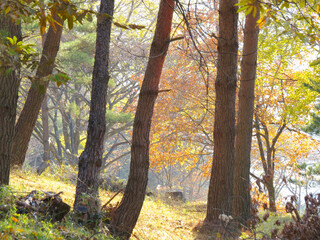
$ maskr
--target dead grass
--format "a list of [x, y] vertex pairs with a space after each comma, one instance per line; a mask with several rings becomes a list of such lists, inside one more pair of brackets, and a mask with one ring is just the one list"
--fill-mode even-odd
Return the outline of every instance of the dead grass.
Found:
[[158, 199], [152, 199], [147, 197], [134, 232], [138, 238], [143, 239], [157, 239], [166, 240], [195, 239], [193, 231], [194, 226], [199, 223], [199, 221], [203, 220], [205, 213], [204, 211], [199, 211], [196, 204], [186, 203], [166, 203]]
[[[208, 236], [196, 236], [193, 231], [193, 229], [200, 221], [204, 219], [206, 210], [204, 202], [190, 203], [166, 203], [159, 199], [155, 198], [146, 197], [143, 208], [136, 226], [133, 233], [132, 239], [151, 240], [175, 240], [208, 239]], [[59, 180], [59, 177], [48, 174], [38, 176], [32, 173], [25, 173], [14, 169], [10, 179], [10, 185], [20, 194], [26, 194], [33, 190], [40, 190], [58, 192], [63, 191], [62, 199], [72, 207], [75, 194], [75, 186], [68, 181]], [[100, 198], [102, 204], [106, 203], [114, 194], [106, 191], [100, 191]], [[120, 201], [121, 196], [117, 196], [112, 202], [114, 204], [118, 201]]]

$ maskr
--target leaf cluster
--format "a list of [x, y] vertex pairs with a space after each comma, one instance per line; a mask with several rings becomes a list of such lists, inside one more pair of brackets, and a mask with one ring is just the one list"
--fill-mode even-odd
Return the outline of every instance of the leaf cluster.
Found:
[[36, 45], [32, 44], [28, 44], [18, 40], [16, 36], [12, 36], [14, 38], [6, 37], [1, 34], [0, 43], [0, 50], [1, 54], [0, 59], [0, 72], [6, 74], [10, 74], [14, 70], [16, 70], [24, 66], [32, 71], [37, 67], [37, 63], [38, 53], [36, 53], [33, 47]]

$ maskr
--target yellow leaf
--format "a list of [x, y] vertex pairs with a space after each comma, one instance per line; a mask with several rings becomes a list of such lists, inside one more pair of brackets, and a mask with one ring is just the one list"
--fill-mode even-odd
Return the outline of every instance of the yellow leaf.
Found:
[[5, 15], [6, 14], [11, 10], [10, 6], [8, 6], [5, 11]]
[[264, 18], [258, 20], [257, 23], [260, 30], [262, 27], [266, 22], [266, 17], [262, 17]]
[[253, 11], [253, 16], [255, 19], [257, 12], [257, 8], [258, 7], [254, 6]]

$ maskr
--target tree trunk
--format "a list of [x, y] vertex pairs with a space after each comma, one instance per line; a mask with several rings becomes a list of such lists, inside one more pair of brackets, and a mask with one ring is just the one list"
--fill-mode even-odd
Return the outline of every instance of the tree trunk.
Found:
[[70, 124], [69, 123], [69, 115], [65, 110], [63, 106], [60, 106], [60, 111], [62, 118], [62, 127], [64, 139], [65, 147], [70, 153], [65, 153], [66, 156], [67, 154], [67, 158], [68, 158], [72, 157], [70, 155], [71, 151], [70, 137], [68, 129]]
[[[284, 130], [286, 126], [285, 122], [281, 124], [278, 128], [275, 136], [270, 141], [269, 131], [266, 124], [262, 122], [261, 123], [257, 114], [255, 114], [255, 120], [256, 136], [259, 148], [259, 152], [264, 172], [263, 182], [266, 187], [268, 192], [269, 204], [269, 211], [276, 212], [275, 198], [274, 175], [274, 165], [275, 167], [274, 161], [275, 151], [276, 147], [275, 147], [278, 140]], [[263, 130], [263, 134], [261, 134], [260, 124]], [[265, 143], [263, 146], [262, 135]]]
[[256, 17], [251, 13], [246, 16], [246, 20], [244, 32], [244, 39], [243, 54], [241, 64], [241, 71], [240, 82], [238, 114], [235, 144], [235, 159], [234, 176], [233, 199], [233, 214], [241, 224], [245, 225], [250, 216], [251, 201], [250, 194], [250, 159], [252, 135], [253, 123], [254, 101], [254, 92], [256, 73], [257, 57], [258, 41], [259, 29], [257, 25], [257, 21], [259, 18], [259, 9], [257, 5], [257, 10]]
[[[81, 116], [77, 115], [75, 121], [75, 125], [73, 137], [73, 154], [74, 156], [78, 156], [78, 151], [80, 143], [80, 130], [81, 126], [80, 117]], [[76, 105], [79, 106], [81, 105], [81, 102], [78, 96], [75, 96], [75, 100], [74, 100]], [[75, 89], [79, 92], [80, 92], [80, 87], [79, 85], [75, 85]]]
[[112, 24], [111, 20], [102, 14], [108, 14], [109, 16], [113, 16], [114, 0], [101, 0], [100, 9], [100, 15], [98, 18], [95, 59], [93, 73], [90, 112], [87, 134], [87, 140], [85, 148], [80, 157], [78, 164], [79, 168], [74, 207], [75, 212], [80, 212], [81, 207], [86, 207], [88, 210], [89, 218], [94, 225], [96, 222], [95, 220], [100, 211], [100, 203], [98, 199], [99, 193], [99, 183], [100, 171], [102, 163], [102, 159], [105, 129], [106, 127], [106, 121], [105, 117], [106, 113], [106, 98], [109, 78], [110, 78], [108, 70], [109, 62], [109, 56], [111, 29]]
[[[5, 184], [9, 184], [10, 164], [11, 151], [12, 145], [12, 141], [14, 133], [14, 128], [16, 116], [16, 109], [17, 105], [18, 93], [20, 82], [20, 69], [12, 69], [12, 73], [5, 73], [8, 68], [9, 67], [1, 66], [0, 81], [0, 148], [0, 185]], [[17, 25], [12, 21], [10, 17], [0, 14], [0, 37], [5, 41], [5, 37], [11, 37], [16, 36], [18, 41], [21, 41], [22, 37], [21, 30], [21, 24]]]
[[[48, 96], [46, 93], [45, 96], [43, 100], [41, 110], [42, 130], [42, 136], [43, 152], [43, 156], [42, 161], [40, 165], [37, 169], [37, 173], [40, 175], [49, 166], [50, 154], [49, 134], [49, 120], [48, 101]], [[42, 47], [44, 47], [45, 40], [46, 38], [46, 34], [43, 34], [42, 39]]]
[[209, 188], [207, 208], [207, 213], [205, 223], [209, 225], [219, 223], [219, 215], [223, 213], [226, 214], [232, 214], [233, 171], [234, 160], [235, 124], [235, 106], [237, 75], [237, 57], [238, 47], [237, 24], [238, 17], [236, 4], [238, 0], [221, 0], [219, 8], [219, 27], [218, 50], [217, 75], [215, 85], [216, 92], [215, 111], [214, 136], [214, 150], [213, 163]]
[[49, 115], [52, 123], [53, 125], [53, 136], [56, 142], [57, 146], [57, 150], [56, 159], [60, 165], [62, 162], [62, 144], [60, 140], [60, 135], [58, 127], [58, 112], [60, 101], [62, 94], [59, 94], [57, 90], [54, 88], [52, 88], [51, 102], [52, 100], [54, 107], [54, 115]]
[[141, 89], [134, 121], [132, 138], [130, 172], [127, 185], [121, 202], [119, 206], [115, 211], [111, 221], [113, 228], [113, 234], [123, 239], [129, 239], [140, 213], [144, 200], [148, 178], [149, 162], [149, 136], [154, 106], [159, 90], [159, 86], [160, 78], [167, 51], [170, 41], [170, 36], [174, 6], [174, 1], [170, 0], [161, 0], [157, 19], [157, 23], [153, 41], [151, 46], [149, 59]]
[[42, 121], [42, 137], [43, 151], [43, 155], [42, 162], [38, 168], [37, 167], [37, 172], [39, 175], [42, 174], [49, 165], [50, 155], [49, 133], [49, 122], [48, 103], [48, 98], [46, 93], [42, 105], [41, 117]]
[[49, 81], [43, 81], [43, 79], [52, 73], [54, 66], [55, 61], [59, 48], [63, 27], [62, 28], [63, 23], [62, 19], [57, 15], [52, 16], [57, 23], [55, 27], [51, 26], [49, 28], [44, 45], [38, 69], [37, 70], [35, 78], [31, 86], [25, 103], [23, 109], [17, 122], [15, 127], [15, 131], [13, 140], [12, 151], [11, 165], [17, 165], [22, 167], [28, 147], [29, 141], [39, 113], [48, 85]]
[[269, 206], [269, 211], [274, 212], [276, 212], [277, 211], [276, 206], [275, 195], [274, 180], [273, 176], [274, 175], [270, 176], [270, 181], [269, 179], [267, 183], [266, 181], [266, 187], [268, 192]]

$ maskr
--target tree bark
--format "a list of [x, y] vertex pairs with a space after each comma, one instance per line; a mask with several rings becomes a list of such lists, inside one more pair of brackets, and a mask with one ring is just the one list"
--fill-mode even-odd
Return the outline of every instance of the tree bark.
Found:
[[269, 209], [271, 212], [275, 212], [277, 211], [276, 206], [275, 190], [274, 185], [274, 180], [273, 173], [270, 173], [270, 177], [269, 175], [268, 180], [266, 183], [265, 182], [268, 193], [269, 205]]
[[134, 121], [132, 138], [130, 172], [127, 185], [121, 202], [119, 206], [115, 211], [111, 221], [113, 228], [113, 234], [123, 239], [129, 239], [140, 213], [144, 200], [148, 178], [149, 162], [149, 136], [154, 106], [159, 90], [159, 86], [160, 78], [167, 51], [170, 41], [170, 36], [173, 13], [175, 3], [171, 0], [161, 0], [157, 20], [156, 29], [150, 51], [149, 59], [141, 89]]
[[[103, 151], [104, 137], [106, 125], [106, 121], [105, 117], [106, 113], [106, 102], [108, 83], [110, 77], [108, 72], [109, 60], [109, 55], [112, 21], [102, 14], [108, 14], [109, 16], [113, 16], [114, 6], [114, 0], [101, 0], [100, 9], [97, 27], [96, 50], [92, 81], [92, 88], [89, 120], [87, 132], [87, 140], [85, 148], [80, 157], [78, 164], [79, 168], [74, 207], [75, 212], [80, 212], [80, 207], [87, 207], [90, 221], [91, 219], [94, 223], [94, 218], [100, 211], [100, 202], [98, 201], [99, 193], [99, 182]], [[88, 195], [88, 199], [85, 199], [84, 195]]]
[[37, 169], [37, 172], [39, 175], [42, 174], [49, 165], [50, 157], [50, 153], [49, 134], [49, 118], [48, 103], [48, 99], [47, 94], [46, 94], [43, 101], [41, 110], [42, 130], [42, 136], [43, 152], [43, 156], [42, 161], [40, 165]]
[[244, 32], [243, 54], [241, 64], [240, 88], [238, 96], [239, 102], [237, 124], [235, 144], [235, 159], [234, 176], [233, 199], [233, 215], [240, 223], [245, 225], [250, 216], [251, 201], [250, 194], [250, 165], [251, 161], [250, 159], [252, 136], [254, 104], [254, 93], [256, 74], [257, 58], [258, 42], [259, 28], [256, 21], [260, 18], [258, 5], [256, 15], [255, 17], [252, 12], [246, 16], [246, 20]]
[[[4, 66], [0, 66], [1, 70], [0, 79], [0, 142], [0, 185], [6, 184], [7, 185], [9, 184], [10, 164], [11, 151], [12, 145], [12, 141], [14, 133], [14, 128], [16, 116], [16, 109], [17, 105], [18, 93], [20, 82], [20, 69], [12, 69], [12, 72], [8, 74], [5, 73], [9, 67]], [[18, 41], [22, 41], [21, 26], [19, 23], [18, 25], [13, 22], [10, 17], [0, 14], [0, 28], [1, 36], [0, 36], [3, 40], [7, 37], [11, 37], [16, 36]]]
[[22, 111], [18, 120], [15, 127], [15, 131], [13, 141], [12, 150], [11, 165], [17, 165], [22, 167], [28, 147], [29, 142], [42, 104], [42, 102], [45, 96], [49, 81], [44, 81], [44, 78], [51, 74], [53, 70], [55, 61], [59, 48], [63, 27], [63, 21], [58, 15], [54, 15], [53, 17], [56, 22], [55, 27], [50, 26], [47, 34], [43, 49], [42, 54], [35, 78], [29, 90], [27, 98]]
[[[37, 169], [37, 172], [39, 175], [42, 174], [49, 165], [50, 155], [49, 133], [49, 120], [48, 101], [48, 96], [49, 95], [45, 94], [42, 104], [41, 110], [42, 130], [42, 136], [41, 136], [43, 147], [43, 156], [42, 161], [40, 165]], [[44, 47], [45, 40], [46, 38], [46, 34], [43, 34], [42, 39], [42, 47]]]
[[236, 4], [238, 0], [221, 0], [219, 8], [219, 27], [218, 50], [217, 73], [215, 84], [216, 93], [215, 110], [214, 137], [214, 150], [213, 163], [209, 188], [206, 219], [204, 223], [209, 225], [219, 223], [219, 215], [223, 213], [228, 215], [232, 214], [233, 169], [234, 162], [235, 122], [235, 106], [237, 75], [237, 57], [238, 47], [237, 24], [238, 17]]

